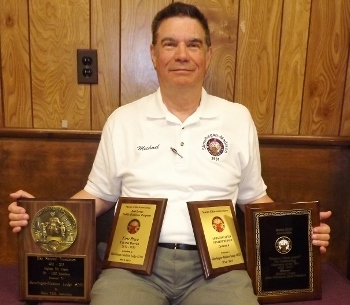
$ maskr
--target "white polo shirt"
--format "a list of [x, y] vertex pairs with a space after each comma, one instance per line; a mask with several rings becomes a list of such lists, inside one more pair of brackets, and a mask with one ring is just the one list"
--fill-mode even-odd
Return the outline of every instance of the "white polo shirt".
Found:
[[[230, 199], [235, 203], [244, 204], [266, 195], [266, 186], [261, 176], [261, 167], [257, 132], [249, 111], [241, 104], [233, 103], [208, 94], [203, 88], [200, 107], [183, 123], [169, 112], [163, 103], [159, 89], [155, 93], [119, 108], [114, 111], [108, 119], [104, 127], [96, 157], [85, 190], [91, 194], [108, 201], [117, 201], [118, 196], [156, 198], [168, 198], [167, 205], [159, 242], [196, 244], [187, 207], [187, 201]], [[178, 154], [174, 153], [170, 148], [175, 148]]]

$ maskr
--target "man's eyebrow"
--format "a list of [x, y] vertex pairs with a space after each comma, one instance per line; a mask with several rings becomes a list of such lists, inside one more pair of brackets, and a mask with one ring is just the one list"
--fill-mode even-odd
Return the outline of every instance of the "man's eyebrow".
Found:
[[165, 38], [161, 39], [161, 43], [163, 43], [165, 41], [177, 41], [173, 38], [169, 37], [163, 37]]
[[203, 40], [198, 38], [192, 38], [194, 39], [190, 39], [189, 42], [192, 43], [198, 43], [203, 44]]
[[[194, 43], [198, 43], [203, 44], [203, 40], [199, 38], [194, 38], [190, 39], [186, 42]], [[163, 37], [165, 38], [161, 39], [161, 43], [165, 42], [166, 41], [175, 41], [177, 40], [171, 37]]]

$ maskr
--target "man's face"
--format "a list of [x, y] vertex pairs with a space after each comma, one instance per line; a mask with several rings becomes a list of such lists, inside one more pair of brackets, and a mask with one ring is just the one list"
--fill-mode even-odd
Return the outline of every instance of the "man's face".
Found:
[[205, 44], [205, 32], [198, 20], [187, 17], [173, 17], [163, 21], [158, 30], [156, 44], [151, 46], [151, 52], [152, 60], [158, 76], [159, 82], [161, 87], [175, 86], [176, 87], [192, 87], [197, 88], [202, 86], [204, 80], [205, 74], [210, 62], [212, 50]]

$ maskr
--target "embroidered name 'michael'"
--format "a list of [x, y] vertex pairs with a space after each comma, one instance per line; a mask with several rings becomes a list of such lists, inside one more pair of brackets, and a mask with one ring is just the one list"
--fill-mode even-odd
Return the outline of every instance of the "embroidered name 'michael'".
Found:
[[159, 144], [155, 146], [151, 145], [147, 146], [139, 146], [136, 148], [140, 151], [152, 150], [159, 149], [160, 144]]

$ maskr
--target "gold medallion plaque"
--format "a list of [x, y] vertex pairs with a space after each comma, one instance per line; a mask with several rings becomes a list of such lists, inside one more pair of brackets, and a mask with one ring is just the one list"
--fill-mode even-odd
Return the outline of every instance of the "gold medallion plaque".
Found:
[[312, 235], [313, 227], [319, 225], [319, 202], [300, 202], [298, 203], [285, 204], [277, 203], [249, 204], [245, 206], [247, 268], [253, 284], [254, 289], [260, 303], [276, 303], [321, 299], [320, 255], [318, 247], [312, 245]]
[[235, 269], [245, 269], [244, 257], [242, 252], [239, 232], [235, 214], [231, 200], [215, 200], [213, 201], [204, 201], [188, 202], [188, 207], [195, 236], [201, 259], [202, 267], [204, 272], [205, 278], [210, 278]]
[[103, 265], [103, 268], [107, 268], [114, 267], [126, 269], [136, 273], [150, 275], [152, 271], [154, 260], [167, 201], [167, 199], [140, 198], [120, 197], [118, 202], [112, 229]]
[[69, 248], [75, 241], [77, 234], [77, 224], [76, 219], [72, 213], [67, 209], [61, 206], [49, 206], [43, 208], [36, 213], [31, 223], [31, 231], [32, 237], [37, 244], [44, 250], [55, 253], [56, 252], [62, 252]]
[[19, 257], [20, 279], [20, 299], [30, 301], [80, 302], [88, 302], [90, 298], [90, 293], [95, 277], [96, 228], [95, 209], [95, 201], [86, 199], [82, 200], [72, 199], [64, 201], [56, 200], [40, 200], [34, 199], [18, 199], [18, 205], [24, 207], [31, 218], [28, 225], [22, 229], [19, 235]]

